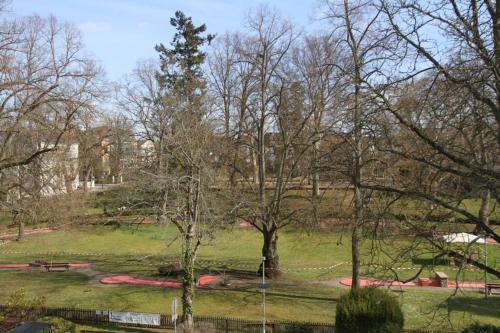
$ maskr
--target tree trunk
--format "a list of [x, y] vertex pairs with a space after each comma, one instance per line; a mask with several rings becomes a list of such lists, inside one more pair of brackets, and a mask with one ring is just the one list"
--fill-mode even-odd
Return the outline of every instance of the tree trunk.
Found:
[[355, 289], [360, 287], [360, 244], [362, 236], [362, 227], [364, 216], [364, 202], [363, 193], [361, 188], [362, 174], [362, 156], [363, 152], [362, 145], [362, 140], [363, 112], [361, 102], [361, 69], [362, 65], [357, 46], [358, 46], [353, 30], [350, 19], [350, 10], [348, 1], [344, 0], [345, 19], [350, 47], [354, 62], [354, 95], [353, 136], [354, 146], [353, 159], [354, 157], [352, 181], [354, 188], [355, 219], [352, 231], [352, 281], [351, 288]]
[[312, 193], [313, 201], [318, 199], [320, 195], [320, 189], [319, 178], [319, 174], [318, 172], [314, 172], [312, 176]]
[[84, 192], [87, 192], [88, 188], [88, 182], [90, 179], [91, 173], [91, 169], [89, 168], [86, 172], [83, 184], [83, 188]]
[[481, 203], [479, 213], [479, 217], [482, 222], [486, 225], [488, 226], [489, 224], [489, 217], [488, 219], [489, 211], [490, 191], [489, 189], [483, 189], [481, 195]]
[[250, 154], [253, 171], [253, 180], [254, 184], [258, 184], [259, 180], [259, 173], [258, 168], [257, 157], [254, 149], [252, 147], [250, 150]]
[[361, 187], [362, 174], [361, 165], [361, 156], [362, 152], [361, 141], [361, 126], [359, 118], [359, 110], [356, 105], [355, 116], [355, 132], [354, 173], [353, 178], [354, 192], [355, 218], [353, 226], [352, 235], [352, 283], [351, 288], [355, 289], [360, 287], [360, 267], [361, 263], [360, 252], [360, 245], [362, 237], [362, 227], [364, 219], [364, 202], [363, 193]]
[[353, 225], [352, 236], [352, 285], [352, 289], [360, 288], [360, 265], [361, 261], [360, 254], [360, 244], [362, 236], [362, 229], [363, 213], [363, 203], [361, 189], [355, 185], [355, 220]]
[[[262, 233], [263, 235], [263, 239], [262, 256], [266, 258], [265, 261], [265, 270], [266, 276], [270, 277], [278, 275], [280, 270], [278, 250], [277, 245], [278, 239], [278, 235], [277, 230], [268, 230], [265, 226]], [[259, 268], [259, 273], [262, 273], [262, 263]]]
[[237, 167], [239, 148], [239, 141], [238, 139], [234, 145], [234, 149], [232, 159], [232, 165], [229, 166], [229, 173], [230, 175], [229, 180], [230, 190], [233, 191], [236, 189], [236, 177]]
[[24, 222], [20, 221], [18, 223], [18, 235], [17, 240], [19, 241], [23, 239], [24, 237], [25, 231], [24, 233], [25, 227], [25, 226]]
[[182, 293], [182, 301], [183, 309], [182, 320], [185, 332], [193, 332], [193, 311], [192, 307], [195, 287], [194, 264], [195, 257], [193, 244], [194, 230], [194, 226], [189, 224], [184, 239], [183, 268]]
[[312, 174], [312, 197], [313, 213], [314, 223], [319, 225], [319, 207], [320, 187], [319, 170], [318, 172], [319, 162], [318, 163], [319, 155], [319, 140], [314, 143], [313, 150], [313, 162], [312, 169], [313, 167]]
[[76, 177], [72, 177], [72, 175], [66, 174], [65, 176], [64, 174], [64, 179], [65, 183], [66, 193], [69, 194], [73, 193], [73, 182], [75, 181]]
[[[493, 35], [494, 45], [495, 67], [495, 76], [496, 98], [496, 109], [494, 110], [494, 114], [496, 119], [497, 125], [500, 125], [500, 77], [499, 73], [500, 67], [500, 1], [495, 1], [495, 16], [493, 20]], [[497, 133], [497, 141], [500, 145], [500, 130]]]

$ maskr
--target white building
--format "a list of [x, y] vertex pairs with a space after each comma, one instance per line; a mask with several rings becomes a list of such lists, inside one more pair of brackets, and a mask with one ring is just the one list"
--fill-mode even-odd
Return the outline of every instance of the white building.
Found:
[[45, 196], [55, 195], [68, 193], [75, 190], [79, 187], [79, 170], [78, 166], [79, 148], [78, 142], [67, 145], [59, 145], [57, 149], [41, 156], [40, 163], [39, 182], [41, 194]]

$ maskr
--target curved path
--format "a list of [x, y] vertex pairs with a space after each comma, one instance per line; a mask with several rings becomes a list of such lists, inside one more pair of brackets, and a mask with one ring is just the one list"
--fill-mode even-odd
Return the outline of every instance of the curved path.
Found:
[[[150, 279], [143, 279], [134, 277], [130, 275], [113, 275], [115, 276], [104, 277], [100, 279], [100, 282], [104, 284], [118, 284], [139, 285], [144, 286], [163, 287], [179, 289], [182, 288], [182, 283], [177, 281], [166, 281]], [[201, 275], [196, 284], [196, 287], [201, 288], [219, 279], [219, 276], [209, 275]]]
[[[413, 281], [405, 283], [396, 281], [384, 281], [376, 280], [360, 279], [360, 287], [373, 286], [383, 286], [418, 287], [439, 287], [439, 281], [434, 278], [423, 278], [418, 281]], [[459, 282], [458, 285], [459, 288], [474, 289], [484, 289], [484, 283], [468, 282]], [[353, 280], [349, 278], [345, 278], [340, 280], [340, 284], [347, 286], [351, 286]], [[448, 287], [454, 288], [458, 287], [455, 281], [448, 281]]]
[[[24, 235], [26, 236], [36, 234], [41, 234], [53, 232], [57, 230], [58, 229], [48, 227], [46, 228], [38, 228], [27, 230], [25, 230]], [[18, 232], [11, 232], [9, 233], [0, 233], [0, 239], [4, 240], [13, 239], [18, 237]]]

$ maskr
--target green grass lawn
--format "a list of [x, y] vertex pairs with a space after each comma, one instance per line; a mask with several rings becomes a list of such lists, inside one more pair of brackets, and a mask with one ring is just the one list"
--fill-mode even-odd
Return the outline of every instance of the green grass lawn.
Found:
[[[11, 242], [0, 247], [0, 263], [28, 262], [38, 259], [58, 261], [87, 261], [95, 264], [95, 271], [73, 271], [57, 273], [18, 271], [0, 271], [0, 302], [9, 292], [22, 287], [26, 288], [29, 295], [46, 295], [48, 306], [58, 306], [168, 313], [171, 299], [180, 296], [179, 290], [153, 288], [147, 287], [102, 285], [97, 281], [100, 276], [121, 273], [157, 278], [157, 266], [164, 261], [176, 260], [179, 253], [179, 241], [173, 227], [155, 225], [111, 227], [111, 226], [67, 226], [54, 233], [29, 236], [23, 242]], [[350, 251], [349, 232], [317, 230], [306, 233], [302, 230], [289, 229], [282, 232], [279, 239], [280, 262], [284, 271], [282, 276], [272, 281], [267, 309], [270, 320], [296, 320], [333, 323], [336, 299], [348, 289], [336, 287], [329, 280], [350, 276]], [[494, 296], [486, 302], [478, 292], [460, 293], [448, 300], [452, 291], [408, 290], [394, 294], [402, 301], [408, 327], [448, 327], [443, 317], [449, 313], [454, 325], [462, 326], [474, 320], [500, 325], [500, 316], [494, 312], [500, 307], [500, 297]], [[252, 229], [235, 229], [219, 231], [214, 238], [201, 248], [199, 258], [199, 269], [217, 272], [234, 269], [246, 270], [249, 274], [256, 271], [259, 263], [261, 241], [258, 233]], [[259, 319], [261, 311], [261, 295], [257, 292], [258, 276], [240, 284], [232, 290], [223, 289], [198, 291], [195, 302], [195, 312], [201, 315], [228, 316], [246, 319]], [[412, 240], [402, 238], [385, 244], [389, 247], [402, 248]], [[462, 279], [481, 281], [483, 272], [466, 272]], [[497, 246], [490, 246], [490, 259], [500, 263], [500, 252]], [[435, 268], [447, 272], [453, 279], [456, 271], [447, 266], [439, 266]], [[367, 259], [372, 243], [366, 241], [363, 250]], [[408, 277], [416, 271], [401, 271], [401, 277]], [[426, 271], [423, 275], [431, 276], [433, 271]], [[333, 269], [318, 269], [335, 265]], [[377, 260], [388, 260], [381, 255]]]
[[[104, 286], [90, 280], [86, 275], [76, 272], [55, 273], [51, 274], [45, 273], [11, 272], [6, 275], [4, 271], [0, 276], [0, 282], [5, 289], [12, 290], [21, 287], [25, 287], [29, 295], [47, 295], [47, 306], [58, 306], [97, 309], [109, 309], [127, 311], [157, 312], [168, 313], [171, 300], [175, 297], [180, 297], [180, 291], [178, 290], [130, 286]], [[477, 321], [499, 325], [498, 310], [500, 306], [500, 297], [490, 297], [487, 301], [477, 292], [459, 293], [456, 297], [450, 298], [450, 293], [441, 291], [435, 292], [412, 290], [394, 293], [402, 302], [408, 327], [418, 327], [449, 328], [446, 315], [450, 315], [451, 320], [458, 326]], [[271, 289], [267, 299], [267, 311], [269, 320], [309, 321], [330, 323], [334, 321], [336, 300], [347, 290], [318, 284], [296, 283], [277, 281], [271, 283]], [[261, 314], [261, 295], [251, 286], [228, 290], [206, 290], [198, 291], [195, 300], [195, 310], [198, 315], [222, 316], [258, 320]]]
[[[319, 216], [323, 218], [350, 218], [353, 213], [353, 196], [352, 189], [348, 188], [336, 188], [323, 191], [320, 198]], [[392, 202], [395, 197], [381, 197], [373, 197], [369, 204], [369, 208], [376, 214], [387, 208], [387, 204], [391, 202], [390, 207], [388, 211], [397, 215], [403, 215], [409, 217], [424, 217], [429, 211], [429, 207], [421, 201], [407, 198], [397, 200], [396, 202]], [[133, 191], [124, 191], [120, 187], [113, 190], [96, 194], [93, 208], [87, 208], [86, 213], [93, 212], [102, 212], [104, 207], [112, 214], [118, 212], [117, 208], [127, 205], [135, 200]], [[286, 193], [286, 203], [296, 208], [310, 208], [311, 190], [288, 190]], [[473, 214], [477, 215], [480, 208], [480, 199], [469, 198], [461, 201], [459, 207]], [[493, 198], [490, 203], [490, 212], [489, 219], [495, 221], [500, 221], [500, 207], [496, 204]], [[437, 209], [432, 215], [446, 215], [447, 211], [443, 209]], [[459, 220], [465, 218], [457, 213], [452, 215]], [[143, 212], [148, 209], [142, 208], [143, 209], [136, 209]]]
[[[0, 263], [27, 263], [34, 260], [91, 262], [95, 267], [91, 270], [47, 273], [32, 271], [0, 270], [0, 304], [11, 291], [24, 287], [30, 296], [45, 295], [49, 306], [169, 313], [171, 298], [180, 296], [180, 290], [133, 286], [104, 285], [99, 283], [99, 277], [124, 273], [147, 278], [159, 278], [157, 268], [161, 263], [179, 260], [180, 243], [176, 229], [167, 225], [115, 226], [91, 225], [85, 222], [89, 217], [94, 221], [103, 220], [130, 219], [135, 216], [103, 216], [105, 206], [109, 215], [123, 204], [112, 191], [97, 195], [95, 203], [91, 195], [88, 199], [89, 205], [78, 206], [70, 220], [57, 232], [28, 236], [25, 240], [0, 245]], [[283, 274], [272, 281], [267, 300], [268, 319], [334, 323], [336, 300], [349, 289], [337, 287], [336, 280], [350, 276], [351, 243], [349, 229], [341, 226], [328, 230], [321, 230], [288, 228], [280, 232], [278, 247]], [[259, 233], [252, 229], [242, 229], [237, 226], [216, 233], [207, 239], [198, 256], [198, 273], [246, 272], [248, 279], [239, 281], [229, 289], [220, 288], [198, 291], [195, 300], [195, 312], [200, 315], [223, 316], [258, 320], [261, 313], [261, 296], [256, 287], [260, 280], [255, 273], [258, 269], [262, 241]], [[500, 325], [500, 296], [494, 296], [487, 300], [477, 291], [459, 292], [454, 296], [452, 290], [408, 289], [394, 293], [402, 302], [407, 327], [449, 329], [463, 326], [475, 321]], [[392, 260], [396, 260], [401, 268], [412, 268], [396, 270], [400, 278], [409, 278], [417, 272], [418, 267], [411, 257], [426, 261], [434, 254], [412, 237], [395, 237], [390, 233], [381, 241], [366, 240], [363, 244], [363, 273], [372, 277], [395, 277], [382, 268], [374, 269], [372, 263], [392, 265]], [[320, 217], [351, 216], [351, 191], [326, 191], [320, 209]], [[458, 274], [456, 268], [446, 265], [437, 265], [425, 269], [421, 276], [433, 276], [437, 270], [443, 271], [453, 280]], [[488, 262], [496, 267], [500, 267], [500, 245], [488, 245]], [[395, 213], [402, 208], [404, 213], [418, 215], [420, 207], [412, 201], [395, 205]], [[483, 281], [483, 272], [467, 270], [459, 274], [460, 280]], [[450, 224], [437, 225], [440, 231], [471, 229], [472, 225]], [[11, 220], [8, 214], [0, 214], [0, 232], [5, 231]], [[478, 200], [467, 200], [461, 205], [472, 212], [478, 208]], [[293, 204], [298, 208], [306, 202], [294, 198]], [[476, 248], [478, 259], [482, 260], [482, 247]], [[500, 281], [489, 276], [490, 281]], [[416, 245], [408, 251], [410, 244]], [[493, 215], [498, 216], [498, 208]]]

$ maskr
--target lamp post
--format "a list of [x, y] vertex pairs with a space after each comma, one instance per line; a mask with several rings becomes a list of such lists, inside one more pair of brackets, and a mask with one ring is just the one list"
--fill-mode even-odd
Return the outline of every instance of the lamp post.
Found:
[[174, 333], [178, 332], [177, 331], [176, 327], [177, 315], [177, 298], [174, 298], [173, 302], [172, 300], [172, 319], [174, 327]]
[[265, 333], [266, 333], [266, 307], [265, 303], [266, 299], [265, 296], [267, 285], [266, 287], [265, 280], [265, 262], [266, 258], [264, 255], [262, 258], [262, 283], [260, 287], [260, 288], [262, 292], [262, 296], [263, 304], [262, 303], [263, 313], [262, 332]]
[[487, 272], [486, 268], [488, 264], [487, 261], [487, 247], [486, 234], [485, 232], [484, 240], [484, 244], [485, 260], [484, 279], [485, 297], [485, 299], [488, 299], [488, 295], [487, 278]]

